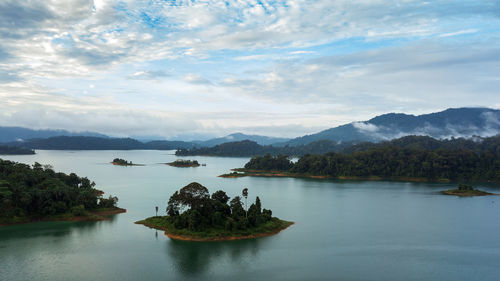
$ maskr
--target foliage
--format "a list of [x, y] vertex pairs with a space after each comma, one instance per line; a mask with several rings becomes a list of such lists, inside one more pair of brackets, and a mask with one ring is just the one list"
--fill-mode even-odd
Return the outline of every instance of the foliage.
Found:
[[3, 155], [25, 155], [36, 154], [34, 153], [36, 152], [31, 149], [21, 147], [11, 146], [0, 145], [0, 154]]
[[395, 178], [400, 177], [423, 178], [431, 180], [439, 180], [443, 179], [455, 181], [500, 181], [500, 136], [483, 139], [477, 143], [461, 140], [440, 141], [434, 140], [430, 142], [428, 138], [416, 137], [405, 138], [385, 143], [368, 146], [361, 149], [356, 149], [351, 153], [329, 153], [322, 155], [306, 155], [302, 157], [295, 163], [291, 163], [289, 169], [281, 165], [286, 158], [282, 157], [280, 162], [277, 157], [268, 155], [253, 158], [245, 165], [246, 169], [287, 171], [291, 173], [335, 177], [370, 177]]
[[269, 154], [267, 154], [261, 157], [253, 157], [249, 162], [245, 164], [245, 168], [248, 169], [272, 170], [279, 171], [287, 171], [291, 169], [294, 164], [289, 160], [287, 156], [279, 155], [274, 157]]
[[214, 228], [223, 229], [227, 231], [240, 230], [246, 230], [252, 227], [256, 227], [270, 221], [272, 217], [270, 210], [265, 212], [261, 211], [261, 202], [257, 196], [256, 202], [250, 208], [247, 216], [239, 196], [234, 197], [231, 201], [225, 192], [221, 190], [217, 191], [210, 196], [207, 188], [198, 183], [194, 182], [184, 187], [180, 190], [175, 192], [169, 199], [167, 209], [168, 220], [176, 229], [185, 229], [198, 232]]
[[118, 199], [114, 196], [107, 199], [102, 198], [102, 191], [95, 189], [95, 183], [84, 177], [79, 177], [73, 173], [69, 174], [55, 172], [49, 165], [43, 166], [37, 162], [32, 166], [0, 159], [0, 221], [12, 221], [15, 217], [38, 218], [66, 213], [83, 213], [87, 210], [93, 210], [102, 207], [114, 207]]
[[310, 153], [323, 153], [335, 151], [339, 151], [351, 144], [347, 142], [341, 143], [325, 140], [315, 142], [304, 145], [294, 146], [273, 146], [269, 145], [265, 146], [260, 145], [255, 142], [247, 140], [243, 141], [233, 142], [229, 142], [214, 146], [215, 147], [206, 147], [186, 149], [181, 149], [176, 151], [176, 155], [181, 156], [197, 155], [218, 156], [241, 157], [270, 154], [275, 155], [283, 154], [288, 155], [302, 155]]
[[116, 164], [117, 165], [133, 165], [132, 161], [128, 161], [120, 158], [116, 158], [114, 159], [113, 159], [112, 163]]

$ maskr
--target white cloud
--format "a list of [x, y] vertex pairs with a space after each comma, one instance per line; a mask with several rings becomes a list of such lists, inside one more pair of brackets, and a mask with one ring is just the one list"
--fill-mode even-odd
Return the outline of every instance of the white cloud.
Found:
[[[227, 133], [233, 130], [285, 135], [290, 136], [366, 118], [388, 111], [401, 111], [418, 113], [466, 105], [498, 105], [497, 97], [500, 49], [498, 39], [498, 1], [461, 2], [439, 1], [399, 1], [397, 5], [383, 1], [358, 1], [355, 6], [349, 0], [291, 1], [195, 1], [165, 2], [82, 0], [54, 1], [0, 1], [0, 123], [40, 127], [61, 127], [82, 126], [77, 130], [108, 130], [118, 133], [161, 131], [165, 134], [212, 130]], [[122, 116], [120, 112], [128, 112], [130, 117]]]

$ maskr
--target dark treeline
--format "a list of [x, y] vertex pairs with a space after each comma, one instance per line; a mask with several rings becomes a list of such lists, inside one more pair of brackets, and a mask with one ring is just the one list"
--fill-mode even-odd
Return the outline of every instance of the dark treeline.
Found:
[[32, 149], [57, 150], [170, 150], [182, 148], [189, 148], [195, 145], [191, 143], [179, 141], [153, 141], [144, 143], [131, 138], [107, 138], [80, 136], [61, 136], [44, 139], [33, 139], [21, 142], [12, 142], [7, 144], [10, 146], [14, 146]]
[[64, 173], [56, 172], [48, 165], [43, 166], [36, 162], [32, 167], [28, 165], [4, 160], [0, 160], [0, 221], [9, 223], [41, 218], [48, 216], [67, 213], [75, 215], [84, 215], [87, 211], [99, 208], [108, 208], [115, 207], [118, 199], [116, 197], [102, 198], [103, 192], [94, 188], [95, 184], [85, 177], [79, 177], [73, 173], [68, 175]]
[[282, 154], [286, 155], [299, 156], [307, 154], [321, 154], [329, 152], [335, 152], [340, 151], [352, 144], [347, 142], [341, 143], [325, 140], [313, 142], [306, 145], [292, 146], [284, 146], [282, 147], [269, 145], [265, 146], [260, 145], [255, 142], [247, 140], [246, 141], [230, 142], [214, 146], [215, 147], [207, 147], [187, 149], [181, 149], [175, 152], [177, 156], [192, 156], [196, 155], [211, 156], [243, 157], [258, 155], [263, 155], [267, 154], [276, 155]]
[[25, 148], [24, 147], [8, 146], [0, 145], [0, 155], [28, 155], [35, 154], [35, 151], [31, 149]]
[[[190, 231], [204, 231], [208, 229], [222, 229], [228, 231], [244, 230], [256, 227], [272, 220], [272, 210], [261, 209], [261, 203], [259, 197], [256, 197], [256, 201], [247, 209], [245, 207], [241, 197], [237, 196], [232, 199], [222, 190], [217, 191], [210, 196], [207, 188], [198, 183], [193, 182], [173, 194], [168, 201], [167, 212], [169, 221], [178, 229], [187, 229]], [[247, 189], [244, 189], [242, 194], [245, 198], [249, 195]]]
[[462, 149], [474, 151], [481, 151], [484, 142], [488, 142], [488, 138], [480, 138], [478, 137], [474, 139], [454, 138], [447, 140], [439, 140], [426, 136], [407, 136], [397, 139], [376, 143], [365, 142], [361, 143], [351, 142], [336, 142], [327, 140], [323, 140], [310, 143], [306, 145], [290, 146], [285, 146], [281, 147], [275, 146], [262, 146], [252, 141], [244, 141], [224, 143], [213, 147], [209, 147], [185, 149], [180, 149], [175, 154], [179, 156], [192, 156], [196, 155], [213, 156], [237, 156], [244, 157], [269, 154], [274, 156], [278, 155], [301, 156], [309, 154], [323, 154], [331, 152], [341, 152], [349, 154], [354, 152], [365, 151], [375, 148], [389, 146], [412, 149], [422, 149], [434, 151], [441, 149]]
[[461, 139], [445, 141], [430, 140], [425, 137], [408, 137], [384, 143], [358, 146], [350, 153], [329, 153], [321, 155], [304, 155], [295, 164], [282, 156], [273, 157], [269, 155], [252, 158], [244, 167], [248, 169], [285, 171], [294, 173], [336, 177], [368, 177], [375, 176], [385, 178], [410, 177], [434, 180], [445, 179], [455, 181], [500, 181], [500, 136], [483, 139], [479, 142], [465, 141]]

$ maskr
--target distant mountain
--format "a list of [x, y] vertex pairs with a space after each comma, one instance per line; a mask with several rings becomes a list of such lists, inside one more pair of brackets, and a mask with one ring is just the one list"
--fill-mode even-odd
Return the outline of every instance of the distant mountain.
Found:
[[211, 139], [204, 141], [195, 141], [196, 144], [201, 147], [212, 147], [221, 144], [229, 142], [235, 142], [247, 140], [255, 142], [260, 145], [270, 145], [276, 143], [281, 143], [290, 140], [286, 138], [281, 138], [271, 137], [256, 135], [248, 135], [240, 133], [235, 133], [224, 137]]
[[348, 124], [325, 130], [315, 134], [298, 137], [280, 145], [295, 145], [306, 144], [320, 140], [361, 142], [363, 141], [374, 142], [393, 139], [409, 135], [422, 135], [440, 139], [455, 137], [464, 137], [469, 138], [473, 136], [489, 137], [500, 134], [500, 110], [485, 108], [457, 108], [453, 109], [448, 109], [440, 112], [415, 116], [399, 113], [391, 113], [378, 116], [367, 121], [359, 122], [355, 122]]
[[91, 132], [71, 132], [64, 130], [35, 130], [26, 128], [18, 127], [0, 127], [0, 143], [7, 142], [11, 142], [21, 140], [35, 139], [42, 138], [46, 138], [58, 136], [89, 136], [94, 137], [107, 138], [107, 136], [99, 133]]
[[154, 141], [145, 143], [129, 138], [104, 138], [80, 136], [60, 136], [43, 139], [33, 139], [21, 142], [13, 142], [7, 143], [8, 145], [32, 149], [55, 150], [137, 150], [141, 149], [148, 150], [170, 150], [182, 148], [191, 148], [195, 144], [178, 141]]

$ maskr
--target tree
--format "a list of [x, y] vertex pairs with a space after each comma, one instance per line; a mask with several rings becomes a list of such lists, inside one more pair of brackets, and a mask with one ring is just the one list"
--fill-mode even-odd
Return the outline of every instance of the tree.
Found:
[[212, 199], [217, 201], [223, 204], [227, 204], [228, 200], [229, 200], [229, 196], [223, 191], [221, 190], [219, 190], [212, 194]]
[[210, 197], [209, 196], [208, 189], [202, 185], [196, 182], [192, 182], [186, 186], [181, 189], [179, 193], [179, 199], [182, 204], [188, 206], [194, 210], [198, 210], [205, 205]]
[[245, 217], [248, 218], [248, 209], [247, 202], [248, 192], [248, 188], [244, 188], [242, 191], [242, 194], [245, 199]]
[[156, 215], [157, 217], [158, 215], [158, 206], [155, 207]]

